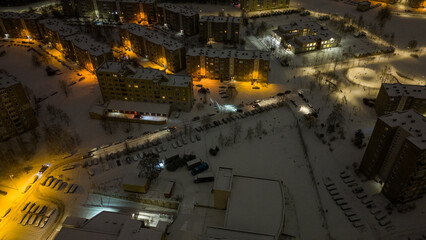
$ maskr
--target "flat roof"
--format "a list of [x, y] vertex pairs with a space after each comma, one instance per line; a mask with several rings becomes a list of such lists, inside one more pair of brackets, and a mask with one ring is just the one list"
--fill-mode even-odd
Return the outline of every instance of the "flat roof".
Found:
[[110, 100], [106, 108], [107, 109], [115, 110], [128, 111], [132, 111], [150, 113], [164, 114], [168, 114], [170, 111], [170, 104], [151, 103], [145, 102], [128, 101], [114, 100]]
[[126, 23], [128, 24], [124, 24], [119, 28], [126, 30], [132, 34], [145, 38], [148, 41], [155, 44], [165, 46], [163, 47], [169, 50], [176, 50], [184, 47], [183, 43], [182, 43], [171, 38], [156, 30], [149, 29], [141, 25], [140, 25], [133, 23]]
[[101, 72], [114, 73], [118, 74], [123, 75], [127, 78], [132, 79], [150, 80], [154, 81], [163, 86], [184, 87], [188, 87], [192, 82], [192, 76], [182, 75], [166, 74], [165, 72], [160, 70], [151, 68], [135, 67], [131, 66], [131, 64], [125, 62], [121, 62], [105, 61], [97, 70], [97, 72]]
[[257, 59], [270, 60], [270, 55], [268, 52], [255, 50], [246, 50], [224, 49], [202, 48], [193, 48], [188, 50], [186, 55], [189, 56], [203, 56], [219, 58], [227, 58], [248, 59]]
[[[204, 240], [215, 240], [219, 239], [226, 240], [276, 240], [275, 236], [250, 232], [240, 231], [232, 229], [217, 227], [208, 226], [206, 229], [205, 234]], [[259, 221], [261, 220], [260, 218]]]
[[44, 20], [40, 20], [39, 23], [48, 29], [52, 31], [56, 32], [61, 36], [65, 36], [63, 37], [69, 36], [75, 34], [79, 32], [79, 29], [73, 26], [68, 25], [66, 24], [62, 21], [58, 19], [42, 19]]
[[207, 16], [202, 16], [199, 21], [202, 22], [214, 22], [223, 23], [227, 22], [236, 23], [241, 23], [241, 17], [236, 17], [230, 16], [224, 17], [226, 16], [217, 16], [209, 15]]
[[405, 130], [409, 135], [406, 139], [411, 142], [421, 150], [426, 149], [426, 118], [422, 115], [411, 109], [403, 112], [395, 112], [379, 117], [380, 119], [391, 127], [399, 127]]
[[391, 84], [389, 83], [382, 83], [382, 87], [387, 91], [388, 96], [394, 97], [403, 96], [407, 96], [416, 98], [421, 99], [426, 99], [426, 85], [411, 85], [396, 83]]
[[213, 189], [215, 190], [230, 191], [231, 191], [232, 184], [233, 172], [232, 168], [229, 168], [219, 167], [216, 176]]
[[8, 74], [4, 73], [0, 73], [0, 89], [8, 88], [9, 87], [18, 83], [19, 83], [13, 75]]
[[77, 47], [81, 49], [86, 50], [90, 53], [90, 55], [96, 56], [100, 56], [104, 54], [109, 53], [112, 51], [111, 47], [104, 43], [98, 42], [88, 35], [80, 34], [70, 36], [66, 37], [66, 40], [70, 41]]
[[285, 200], [281, 181], [275, 180], [235, 175], [233, 176], [232, 191], [228, 203], [225, 221], [225, 228], [268, 235], [271, 235], [277, 237], [281, 234], [284, 222], [284, 216]]
[[73, 240], [77, 239], [82, 240], [116, 240], [133, 239], [156, 240], [161, 240], [162, 234], [161, 229], [151, 228], [145, 228], [143, 222], [139, 220], [131, 219], [130, 215], [120, 213], [103, 211], [88, 221], [81, 227], [70, 228], [63, 226], [54, 240]]
[[176, 13], [186, 16], [191, 16], [198, 15], [198, 12], [194, 11], [196, 10], [193, 10], [183, 7], [173, 4], [167, 3], [161, 3], [156, 5], [158, 6], [156, 7], [160, 7]]

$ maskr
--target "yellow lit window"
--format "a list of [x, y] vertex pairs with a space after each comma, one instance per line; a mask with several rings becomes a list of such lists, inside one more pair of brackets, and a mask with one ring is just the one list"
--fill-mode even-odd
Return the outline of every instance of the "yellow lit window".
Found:
[[138, 85], [134, 85], [134, 88], [138, 88]]
[[167, 97], [163, 96], [161, 97], [164, 99]]

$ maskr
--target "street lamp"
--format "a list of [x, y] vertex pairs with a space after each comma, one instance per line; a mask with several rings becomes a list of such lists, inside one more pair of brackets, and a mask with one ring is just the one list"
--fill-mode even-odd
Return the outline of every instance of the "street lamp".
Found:
[[10, 178], [15, 187], [16, 190], [18, 190], [18, 188], [16, 184], [13, 180], [14, 175], [12, 174], [8, 176], [10, 177]]

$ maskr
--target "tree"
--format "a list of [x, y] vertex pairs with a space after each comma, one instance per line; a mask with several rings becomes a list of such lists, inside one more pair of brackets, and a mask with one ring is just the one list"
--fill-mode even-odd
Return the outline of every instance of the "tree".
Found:
[[244, 138], [248, 139], [252, 139], [253, 135], [254, 135], [254, 131], [252, 127], [248, 127], [246, 137]]
[[240, 123], [234, 122], [232, 125], [231, 134], [233, 141], [234, 145], [235, 144], [237, 139], [240, 135], [241, 134], [242, 126]]
[[379, 22], [379, 25], [382, 29], [388, 21], [392, 18], [392, 14], [390, 8], [386, 6], [386, 7], [383, 8], [379, 10], [378, 14], [377, 14], [376, 18]]
[[342, 111], [343, 111], [342, 106], [342, 104], [338, 103], [339, 104], [335, 104], [332, 111], [328, 117], [326, 121], [328, 126], [327, 131], [328, 132], [330, 133], [335, 132], [336, 127], [339, 127], [341, 123], [345, 122], [344, 121], [344, 117]]
[[259, 137], [262, 135], [263, 129], [262, 121], [258, 121], [256, 124], [255, 128], [256, 136]]
[[258, 27], [256, 31], [256, 36], [259, 37], [263, 37], [265, 34], [267, 30], [267, 25], [265, 21], [262, 21], [260, 25]]
[[210, 124], [211, 120], [211, 117], [208, 115], [204, 115], [203, 117], [202, 115], [201, 122], [203, 125], [207, 125]]
[[61, 92], [62, 90], [62, 94], [63, 92], [67, 98], [70, 91], [70, 87], [67, 82], [66, 80], [62, 79], [59, 81], [59, 85]]
[[159, 160], [159, 156], [158, 154], [150, 153], [146, 153], [148, 154], [144, 154], [143, 158], [141, 160], [138, 165], [138, 169], [140, 170], [138, 177], [142, 178], [146, 178], [150, 180], [156, 179], [158, 177], [161, 170], [158, 168]]
[[416, 40], [410, 40], [408, 43], [408, 47], [411, 49], [415, 49], [416, 48], [418, 43], [417, 42]]

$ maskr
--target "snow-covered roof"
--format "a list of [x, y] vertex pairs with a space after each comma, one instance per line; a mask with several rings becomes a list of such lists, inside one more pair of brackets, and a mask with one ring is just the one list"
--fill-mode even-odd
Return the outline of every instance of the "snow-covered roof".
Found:
[[426, 99], [426, 85], [409, 85], [397, 83], [389, 84], [391, 83], [383, 83], [382, 86], [386, 91], [388, 95], [392, 97], [405, 96], [413, 97], [419, 99]]
[[202, 22], [222, 22], [222, 23], [226, 22], [237, 23], [241, 23], [241, 19], [240, 17], [236, 17], [228, 16], [229, 17], [215, 16], [210, 15], [208, 16], [202, 16], [199, 21]]
[[[278, 26], [278, 30], [273, 31], [278, 34], [283, 34], [287, 37], [298, 36], [296, 37], [299, 42], [304, 43], [311, 43], [315, 41], [322, 40], [327, 40], [333, 38], [338, 40], [340, 36], [333, 32], [322, 26], [318, 23], [313, 21], [308, 21], [304, 22], [293, 22], [286, 24]], [[302, 33], [305, 32], [305, 36], [299, 36], [298, 35]]]
[[26, 20], [35, 20], [40, 18], [41, 16], [42, 15], [37, 13], [31, 12], [33, 13], [25, 13], [19, 14], [22, 16], [20, 17]]
[[140, 36], [146, 39], [146, 40], [155, 44], [164, 46], [166, 49], [171, 50], [176, 50], [184, 47], [185, 46], [181, 43], [164, 35], [160, 32], [154, 30], [148, 29], [144, 26], [133, 23], [128, 23], [121, 26], [121, 29], [124, 29], [135, 35]]
[[379, 117], [380, 119], [391, 127], [399, 127], [405, 130], [409, 135], [406, 139], [411, 142], [421, 150], [426, 149], [426, 118], [422, 115], [411, 109], [403, 112], [395, 112]]
[[[230, 229], [220, 227], [216, 227], [208, 226], [205, 232], [205, 236], [200, 239], [205, 240], [215, 240], [219, 239], [224, 240], [274, 240], [278, 239], [274, 236], [265, 234], [254, 233], [249, 231], [241, 231]], [[264, 220], [263, 218], [262, 221]]]
[[0, 18], [5, 19], [17, 19], [21, 18], [20, 14], [15, 12], [0, 12]]
[[186, 8], [173, 4], [167, 3], [160, 3], [162, 4], [157, 4], [157, 7], [163, 8], [176, 13], [186, 16], [193, 16], [198, 14], [196, 11]]
[[193, 48], [188, 50], [186, 55], [191, 56], [202, 56], [218, 58], [225, 58], [248, 59], [257, 59], [270, 60], [270, 55], [268, 52], [255, 50], [246, 50], [224, 49], [202, 48]]
[[63, 37], [69, 36], [75, 34], [79, 32], [78, 28], [66, 24], [62, 21], [57, 19], [43, 19], [45, 20], [41, 20], [38, 22], [48, 29], [52, 31], [56, 32], [61, 36], [65, 36]]
[[70, 41], [77, 47], [81, 49], [86, 50], [91, 54], [89, 55], [98, 56], [103, 55], [103, 54], [111, 52], [112, 50], [107, 44], [98, 42], [93, 39], [92, 37], [82, 34], [78, 34], [67, 37], [66, 40]]
[[177, 75], [167, 74], [163, 71], [155, 69], [149, 68], [144, 68], [140, 67], [136, 68], [132, 67], [130, 64], [123, 62], [115, 62], [107, 61], [102, 64], [97, 70], [99, 72], [106, 72], [119, 74], [124, 75], [128, 78], [148, 80], [152, 80], [161, 85], [167, 86], [182, 87], [188, 87], [192, 82], [192, 77], [185, 75]]
[[[170, 105], [168, 104], [152, 103], [144, 102], [128, 101], [114, 100], [110, 100], [106, 108], [107, 109], [114, 110], [143, 112], [148, 113], [164, 114], [168, 114], [170, 111]], [[134, 179], [134, 182], [139, 182], [139, 184], [141, 183], [141, 179], [138, 180]], [[131, 181], [130, 177], [128, 180]], [[132, 174], [127, 175], [128, 176]], [[125, 183], [128, 184], [130, 183]]]
[[155, 3], [155, 0], [117, 0], [115, 1], [126, 3]]
[[232, 180], [233, 174], [232, 168], [227, 168], [219, 167], [216, 176], [213, 189], [216, 190], [227, 191], [231, 191], [232, 184]]
[[233, 176], [232, 191], [228, 202], [225, 223], [225, 228], [236, 230], [275, 236], [278, 237], [281, 233], [284, 222], [284, 216], [285, 200], [281, 181], [275, 180], [235, 175]]
[[145, 228], [142, 221], [131, 219], [131, 216], [120, 213], [103, 211], [91, 219], [86, 222], [82, 227], [70, 228], [63, 226], [55, 239], [58, 240], [73, 240], [77, 239], [82, 240], [116, 240], [133, 239], [156, 240], [160, 240], [162, 236], [162, 233], [153, 228]]
[[0, 73], [0, 89], [8, 88], [9, 87], [18, 83], [18, 82], [14, 76], [4, 73]]

